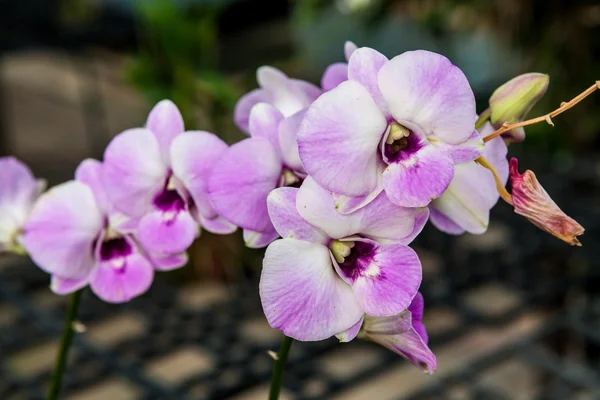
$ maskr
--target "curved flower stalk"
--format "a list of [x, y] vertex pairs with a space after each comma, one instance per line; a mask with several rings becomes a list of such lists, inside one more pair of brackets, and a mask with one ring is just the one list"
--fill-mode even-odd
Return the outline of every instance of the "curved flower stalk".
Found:
[[328, 91], [333, 89], [343, 82], [348, 80], [348, 62], [352, 54], [358, 47], [351, 41], [346, 41], [344, 47], [344, 51], [346, 62], [340, 62], [329, 65], [324, 72], [321, 81], [321, 86], [324, 91]]
[[269, 218], [267, 207], [267, 196], [273, 189], [283, 186], [299, 186], [306, 175], [299, 158], [296, 137], [297, 128], [304, 115], [304, 109], [287, 118], [271, 104], [259, 103], [252, 108], [249, 119], [249, 128], [251, 137], [235, 144], [225, 151], [216, 163], [212, 172], [209, 184], [209, 193], [215, 209], [226, 219], [244, 229], [244, 239], [247, 246], [255, 248], [264, 247], [279, 236]]
[[289, 117], [304, 109], [310, 105], [322, 92], [318, 87], [306, 81], [290, 78], [278, 69], [268, 66], [264, 66], [257, 69], [257, 81], [260, 87], [251, 91], [240, 98], [235, 106], [234, 115], [234, 120], [237, 126], [246, 133], [250, 133], [250, 113], [254, 106], [259, 103], [266, 103], [271, 105], [276, 109], [285, 117]]
[[236, 227], [220, 217], [214, 209], [207, 192], [207, 185], [214, 163], [227, 149], [227, 145], [212, 133], [201, 131], [184, 131], [183, 119], [177, 107], [171, 101], [165, 100], [158, 103], [149, 114], [146, 127], [127, 130], [116, 136], [107, 147], [104, 154], [103, 181], [107, 188], [106, 194], [109, 202], [120, 212], [133, 219], [140, 243], [154, 254], [164, 257], [178, 255], [185, 252], [199, 234], [199, 225], [210, 232], [225, 234], [235, 231]]
[[22, 242], [22, 230], [35, 202], [46, 186], [46, 181], [35, 178], [29, 168], [23, 163], [13, 157], [0, 157], [0, 253], [8, 252], [23, 253]]
[[309, 176], [299, 188], [279, 188], [272, 192], [268, 199], [269, 213], [274, 226], [283, 238], [270, 244], [265, 255], [259, 289], [264, 312], [270, 324], [292, 338], [305, 341], [323, 340], [352, 327], [366, 314], [377, 316], [393, 316], [406, 309], [416, 294], [421, 281], [421, 264], [415, 252], [407, 245], [421, 230], [427, 219], [428, 209], [409, 209], [395, 206], [382, 194], [367, 206], [352, 214], [344, 215], [337, 212], [332, 194], [319, 186]]
[[474, 128], [475, 116], [475, 99], [465, 75], [444, 56], [426, 51], [409, 51], [390, 60], [371, 48], [359, 48], [352, 53], [348, 66], [348, 80], [318, 98], [309, 108], [298, 132], [299, 154], [306, 171], [322, 186], [333, 192], [350, 197], [364, 197], [356, 204], [341, 204], [340, 212], [351, 212], [372, 200], [383, 190], [394, 204], [406, 207], [423, 207], [443, 194], [453, 179], [455, 165], [475, 160], [483, 149], [483, 142]]
[[102, 300], [113, 303], [125, 302], [145, 292], [151, 285], [155, 269], [169, 269], [184, 265], [187, 260], [184, 254], [166, 258], [152, 257], [141, 247], [135, 235], [129, 231], [127, 219], [113, 210], [107, 199], [107, 192], [101, 180], [101, 163], [95, 160], [88, 159], [82, 162], [76, 172], [76, 179], [52, 188], [38, 199], [25, 226], [23, 236], [23, 245], [35, 263], [42, 269], [52, 275], [51, 290], [61, 295], [75, 292], [89, 284], [93, 292]]
[[424, 303], [422, 293], [417, 293], [408, 308], [397, 315], [386, 317], [377, 317], [366, 315], [356, 324], [348, 330], [336, 335], [341, 342], [349, 342], [356, 337], [377, 343], [402, 356], [427, 373], [432, 374], [437, 370], [437, 359], [428, 346], [428, 336], [424, 325], [422, 321], [424, 309]]
[[[496, 204], [500, 196], [496, 187], [496, 182], [492, 172], [474, 161], [455, 165], [454, 176], [446, 191], [429, 205], [431, 222], [440, 230], [446, 233], [457, 235], [466, 232], [474, 234], [482, 234], [488, 229], [490, 211]], [[508, 179], [508, 172], [507, 147], [502, 138], [496, 138], [486, 143], [482, 154], [496, 170], [501, 181], [504, 186]], [[479, 131], [482, 137], [494, 131], [492, 125], [487, 123]]]

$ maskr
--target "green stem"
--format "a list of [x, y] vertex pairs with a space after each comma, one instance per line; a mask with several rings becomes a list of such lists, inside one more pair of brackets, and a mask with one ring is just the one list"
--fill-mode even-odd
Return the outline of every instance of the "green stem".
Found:
[[291, 346], [293, 342], [292, 338], [285, 336], [282, 342], [281, 347], [274, 364], [273, 371], [270, 388], [269, 396], [269, 400], [278, 400], [283, 379], [283, 375], [286, 363]]
[[481, 113], [478, 119], [475, 124], [475, 128], [476, 130], [483, 126], [491, 116], [491, 110], [492, 109], [488, 108]]
[[81, 298], [82, 290], [78, 290], [71, 295], [65, 318], [62, 337], [60, 346], [52, 376], [52, 378], [47, 395], [47, 400], [57, 400], [60, 392], [62, 380], [66, 367], [69, 351], [73, 337], [73, 324], [77, 315], [77, 311]]

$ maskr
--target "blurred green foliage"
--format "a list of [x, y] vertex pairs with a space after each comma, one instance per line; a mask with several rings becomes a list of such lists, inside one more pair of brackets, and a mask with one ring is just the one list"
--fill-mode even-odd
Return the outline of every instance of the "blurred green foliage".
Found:
[[[201, 127], [205, 129], [214, 129], [213, 122], [219, 121], [224, 113], [230, 112], [240, 94], [218, 70], [218, 44], [217, 19], [223, 7], [217, 3], [205, 4], [195, 4], [185, 8], [170, 0], [147, 0], [137, 2], [138, 51], [132, 58], [128, 70], [128, 75], [131, 82], [153, 104], [162, 99], [169, 98], [177, 104], [183, 114], [187, 127], [194, 129]], [[200, 124], [197, 117], [203, 110], [207, 116]]]

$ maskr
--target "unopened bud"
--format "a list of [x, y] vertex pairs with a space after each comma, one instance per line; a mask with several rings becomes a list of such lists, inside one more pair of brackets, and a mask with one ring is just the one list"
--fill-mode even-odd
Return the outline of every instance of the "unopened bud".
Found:
[[[495, 90], [489, 100], [491, 112], [490, 121], [497, 130], [505, 123], [516, 123], [524, 120], [530, 110], [545, 93], [549, 84], [549, 75], [538, 73], [527, 73], [516, 77], [510, 80]], [[524, 140], [525, 134], [523, 128], [517, 128], [502, 135], [507, 139], [518, 142]]]
[[563, 212], [550, 197], [538, 181], [535, 175], [532, 171], [528, 170], [521, 175], [518, 170], [518, 162], [516, 158], [512, 158], [510, 162], [510, 180], [512, 188], [512, 192], [511, 196], [515, 212], [525, 217], [536, 226], [573, 246], [582, 246], [577, 237], [584, 233], [584, 228], [578, 223]]

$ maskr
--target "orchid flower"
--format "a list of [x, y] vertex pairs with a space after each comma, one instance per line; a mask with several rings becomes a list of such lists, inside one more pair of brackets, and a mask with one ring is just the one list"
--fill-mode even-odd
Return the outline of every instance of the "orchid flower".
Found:
[[22, 230], [28, 216], [36, 200], [44, 189], [46, 184], [44, 180], [38, 179], [36, 180], [29, 168], [14, 157], [0, 157], [0, 253], [7, 252], [14, 252], [19, 253], [23, 252], [21, 243], [22, 237]]
[[299, 188], [277, 188], [268, 197], [269, 216], [282, 238], [270, 244], [266, 251], [259, 288], [263, 309], [270, 325], [290, 337], [304, 341], [323, 340], [352, 327], [366, 314], [377, 316], [393, 316], [406, 309], [416, 294], [421, 281], [421, 265], [417, 255], [407, 244], [420, 232], [427, 219], [427, 208], [411, 209], [394, 206], [383, 193], [371, 203], [355, 213], [344, 215], [336, 212], [334, 199], [329, 191], [317, 185], [309, 176]]
[[257, 69], [257, 81], [260, 87], [251, 91], [240, 98], [235, 106], [234, 115], [234, 120], [238, 127], [244, 132], [249, 133], [250, 129], [249, 123], [250, 113], [254, 106], [259, 103], [266, 103], [271, 105], [276, 109], [285, 117], [289, 117], [308, 107], [322, 93], [320, 89], [311, 83], [301, 80], [290, 78], [278, 69], [268, 66], [263, 66]]
[[437, 359], [428, 346], [428, 336], [422, 320], [424, 307], [423, 296], [418, 292], [408, 308], [397, 315], [386, 317], [377, 317], [366, 315], [356, 324], [348, 330], [336, 335], [341, 342], [349, 342], [356, 337], [377, 343], [402, 356], [427, 373], [432, 374], [437, 370]]
[[274, 189], [281, 186], [299, 186], [306, 175], [299, 158], [296, 140], [296, 130], [304, 114], [303, 110], [287, 118], [271, 104], [259, 103], [252, 108], [249, 119], [249, 128], [251, 137], [235, 144], [225, 151], [214, 166], [209, 183], [209, 191], [213, 205], [220, 215], [229, 221], [243, 228], [246, 245], [255, 248], [264, 247], [279, 236], [269, 218], [267, 207], [267, 195]]
[[[492, 172], [474, 161], [455, 165], [454, 176], [446, 191], [429, 205], [431, 222], [441, 231], [451, 234], [461, 234], [466, 231], [473, 234], [481, 234], [486, 231], [489, 223], [490, 210], [494, 207], [500, 197], [496, 186], [496, 182]], [[482, 156], [492, 164], [504, 186], [508, 179], [507, 147], [502, 137], [497, 137], [486, 143]], [[493, 126], [487, 122], [479, 131], [482, 137], [494, 131]]]
[[66, 294], [74, 292], [88, 285], [97, 296], [105, 301], [115, 303], [125, 302], [145, 292], [151, 285], [155, 269], [171, 269], [184, 265], [188, 259], [184, 254], [167, 257], [151, 257], [139, 244], [135, 236], [127, 228], [127, 219], [113, 210], [107, 200], [107, 192], [101, 179], [102, 166], [98, 161], [89, 159], [82, 162], [76, 172], [76, 179], [59, 185], [42, 194], [36, 203], [25, 226], [23, 236], [23, 244], [33, 261], [42, 269], [52, 275], [51, 288], [56, 294]]
[[512, 188], [511, 199], [516, 213], [525, 217], [536, 226], [573, 246], [581, 246], [578, 236], [582, 235], [585, 229], [576, 221], [564, 213], [552, 199], [536, 178], [535, 174], [530, 170], [526, 170], [523, 174], [519, 173], [518, 166], [518, 162], [516, 158], [512, 158], [510, 162], [510, 179]]
[[473, 93], [464, 74], [445, 57], [428, 51], [414, 51], [406, 52], [390, 60], [373, 49], [363, 47], [353, 51], [348, 64], [348, 80], [322, 95], [309, 107], [298, 131], [299, 154], [307, 173], [326, 189], [341, 195], [360, 198], [358, 202], [341, 202], [340, 212], [351, 212], [372, 200], [383, 190], [394, 204], [405, 207], [423, 207], [442, 194], [453, 180], [455, 165], [475, 160], [483, 149], [483, 142], [474, 127], [475, 117], [475, 101]]
[[220, 217], [214, 209], [207, 193], [207, 182], [215, 161], [227, 150], [227, 145], [214, 134], [203, 131], [184, 131], [183, 119], [177, 107], [171, 101], [165, 100], [158, 103], [150, 113], [145, 128], [129, 129], [116, 136], [107, 147], [104, 154], [103, 180], [107, 188], [107, 197], [117, 210], [138, 222], [137, 228], [139, 239], [144, 247], [159, 255], [166, 256], [185, 252], [199, 234], [198, 224], [210, 232], [226, 234], [235, 231], [236, 227]]
[[358, 47], [351, 41], [345, 41], [344, 52], [346, 60], [346, 63], [340, 62], [331, 64], [326, 68], [321, 80], [321, 86], [324, 91], [328, 91], [333, 89], [343, 82], [348, 80], [348, 62], [352, 54]]

